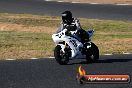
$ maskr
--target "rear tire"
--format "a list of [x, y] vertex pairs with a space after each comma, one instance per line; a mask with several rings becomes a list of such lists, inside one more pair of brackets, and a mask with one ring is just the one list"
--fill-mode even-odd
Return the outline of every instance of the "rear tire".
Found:
[[91, 46], [88, 50], [86, 57], [87, 62], [94, 62], [98, 61], [99, 57], [99, 50], [97, 46], [93, 43], [91, 41]]
[[61, 54], [62, 53], [61, 48], [62, 47], [58, 45], [55, 47], [54, 54], [55, 58], [58, 64], [59, 63], [61, 65], [66, 65], [69, 61], [69, 57]]

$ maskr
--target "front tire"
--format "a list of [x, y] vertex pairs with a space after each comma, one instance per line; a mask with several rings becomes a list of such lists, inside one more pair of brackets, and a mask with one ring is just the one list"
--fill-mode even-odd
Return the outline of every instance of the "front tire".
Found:
[[63, 54], [62, 49], [61, 51], [61, 46], [57, 45], [55, 48], [54, 53], [55, 58], [58, 64], [59, 63], [61, 65], [66, 65], [69, 61], [69, 57]]
[[93, 43], [91, 41], [91, 46], [88, 50], [86, 57], [87, 62], [96, 62], [99, 58], [99, 50], [97, 46]]

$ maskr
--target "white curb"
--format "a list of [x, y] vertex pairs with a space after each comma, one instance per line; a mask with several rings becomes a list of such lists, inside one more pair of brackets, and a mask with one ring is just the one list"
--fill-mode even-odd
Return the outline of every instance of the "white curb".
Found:
[[122, 52], [124, 53], [122, 54], [132, 54], [130, 53]]
[[65, 2], [63, 1], [56, 1], [59, 2]]
[[56, 58], [54, 57], [48, 57], [52, 59], [52, 58]]
[[98, 3], [88, 3], [91, 4], [100, 4]]
[[106, 55], [114, 55], [112, 54], [103, 54]]
[[39, 58], [32, 58], [30, 59], [34, 59], [34, 60]]
[[81, 3], [79, 2], [70, 2], [73, 3]]
[[115, 5], [120, 5], [125, 6], [130, 5], [132, 4], [117, 4]]
[[17, 60], [15, 59], [5, 59], [8, 60]]
[[43, 0], [46, 1], [54, 1], [52, 0]]

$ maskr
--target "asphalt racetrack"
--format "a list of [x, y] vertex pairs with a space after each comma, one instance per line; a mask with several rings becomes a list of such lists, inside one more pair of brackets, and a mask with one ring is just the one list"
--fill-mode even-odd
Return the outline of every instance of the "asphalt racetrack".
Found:
[[63, 11], [67, 10], [71, 10], [73, 13], [75, 17], [93, 18], [103, 19], [107, 19], [122, 20], [132, 20], [132, 6], [109, 5], [98, 5], [94, 4], [96, 5], [87, 4], [67, 3], [61, 2], [63, 3], [55, 2], [46, 2], [43, 0], [0, 0], [0, 12], [4, 12], [17, 13], [25, 13], [41, 15], [47, 15], [56, 16], [60, 16]]
[[[87, 74], [126, 74], [130, 75], [131, 80], [132, 78], [132, 54], [126, 54], [122, 55], [111, 55], [105, 56], [107, 55], [101, 55], [99, 61], [95, 63], [92, 63], [86, 64], [85, 60], [70, 60], [69, 64], [67, 65], [61, 65], [57, 64], [53, 57], [53, 59], [46, 58], [42, 58], [34, 60], [16, 60], [8, 61], [6, 60], [0, 61], [0, 88], [132, 88], [132, 82], [124, 84], [123, 83], [117, 84], [103, 84], [105, 83], [99, 84], [89, 84], [81, 85], [77, 84], [76, 77], [78, 70], [78, 68], [81, 64], [84, 69], [85, 69]], [[47, 2], [40, 0], [0, 0], [0, 12], [11, 13], [23, 13], [34, 14], [43, 15], [60, 16], [60, 13], [64, 11], [65, 10], [71, 10], [76, 17], [96, 18], [103, 19], [125, 20], [132, 20], [132, 6], [126, 6], [106, 5], [100, 5], [80, 4], [61, 3], [55, 2]]]
[[99, 62], [95, 63], [86, 64], [85, 61], [86, 60], [70, 60], [69, 64], [67, 65], [58, 65], [54, 59], [49, 59], [43, 58], [35, 60], [24, 60], [6, 61], [0, 61], [0, 88], [132, 88], [132, 82], [124, 84], [123, 83], [115, 84], [103, 84], [105, 83], [99, 84], [89, 84], [79, 85], [76, 80], [76, 76], [78, 71], [78, 68], [81, 64], [84, 69], [85, 69], [87, 74], [129, 74], [132, 80], [132, 55], [113, 55], [111, 56], [100, 56], [100, 58]]

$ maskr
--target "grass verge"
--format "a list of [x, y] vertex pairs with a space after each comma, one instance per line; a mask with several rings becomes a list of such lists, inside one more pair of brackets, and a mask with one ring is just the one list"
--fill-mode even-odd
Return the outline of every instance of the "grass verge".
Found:
[[[22, 59], [35, 57], [40, 58], [46, 57], [53, 56], [53, 50], [55, 45], [54, 44], [51, 37], [52, 33], [54, 33], [57, 29], [58, 25], [59, 26], [61, 19], [60, 17], [42, 16], [37, 15], [25, 14], [16, 14], [0, 13], [0, 59], [5, 59], [9, 58]], [[132, 22], [130, 21], [121, 21], [105, 20], [93, 19], [89, 19], [79, 18], [83, 28], [86, 30], [89, 28], [93, 28], [95, 31], [95, 33], [93, 37], [93, 42], [99, 47], [100, 51], [101, 54], [108, 53], [117, 53], [128, 52], [132, 52]]]

